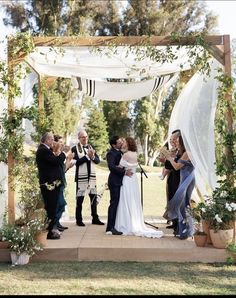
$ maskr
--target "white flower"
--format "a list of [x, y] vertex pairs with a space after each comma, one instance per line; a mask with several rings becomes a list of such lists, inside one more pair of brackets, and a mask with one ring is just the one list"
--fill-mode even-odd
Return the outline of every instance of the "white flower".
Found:
[[222, 191], [221, 193], [221, 197], [226, 197], [227, 196], [227, 192], [226, 191]]
[[232, 206], [228, 203], [227, 202], [225, 206], [228, 211], [232, 211]]
[[231, 203], [230, 205], [235, 212], [236, 209], [236, 203]]
[[204, 214], [206, 211], [207, 210], [203, 207], [202, 206], [201, 210]]
[[214, 218], [215, 218], [218, 223], [222, 223], [222, 221], [218, 214], [216, 214]]

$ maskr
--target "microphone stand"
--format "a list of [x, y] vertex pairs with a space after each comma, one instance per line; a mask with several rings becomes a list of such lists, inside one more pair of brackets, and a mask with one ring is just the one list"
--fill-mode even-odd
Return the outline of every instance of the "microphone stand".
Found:
[[[143, 174], [147, 179], [148, 177], [146, 173], [140, 164], [139, 162], [138, 164], [140, 169], [141, 177], [141, 199], [142, 209], [143, 207]], [[145, 220], [144, 223], [153, 227], [156, 229], [157, 229], [159, 228], [151, 224], [146, 222]]]

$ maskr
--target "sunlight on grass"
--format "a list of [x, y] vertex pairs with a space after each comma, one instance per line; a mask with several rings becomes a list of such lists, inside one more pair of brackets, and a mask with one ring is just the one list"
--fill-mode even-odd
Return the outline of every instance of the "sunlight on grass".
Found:
[[128, 262], [115, 263], [111, 262], [45, 262], [45, 263], [38, 262], [19, 267], [13, 267], [4, 263], [0, 269], [0, 290], [2, 295], [13, 295], [17, 294], [34, 295], [104, 295], [231, 295], [235, 294], [236, 288], [236, 282], [235, 267], [222, 264], [209, 264], [189, 263], [185, 264], [173, 263], [164, 263], [152, 262], [148, 263]]

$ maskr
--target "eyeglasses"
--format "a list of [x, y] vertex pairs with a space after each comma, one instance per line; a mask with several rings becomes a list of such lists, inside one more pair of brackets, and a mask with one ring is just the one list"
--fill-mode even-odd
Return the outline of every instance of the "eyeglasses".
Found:
[[78, 137], [81, 138], [88, 138], [88, 136], [80, 136], [82, 137]]

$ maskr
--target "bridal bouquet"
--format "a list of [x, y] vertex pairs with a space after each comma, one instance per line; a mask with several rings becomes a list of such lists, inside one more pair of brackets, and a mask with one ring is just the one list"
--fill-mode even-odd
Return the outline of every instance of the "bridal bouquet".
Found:
[[98, 205], [101, 200], [105, 191], [106, 190], [110, 189], [108, 188], [108, 184], [106, 182], [102, 187], [102, 189], [97, 193], [97, 197], [96, 200]]

